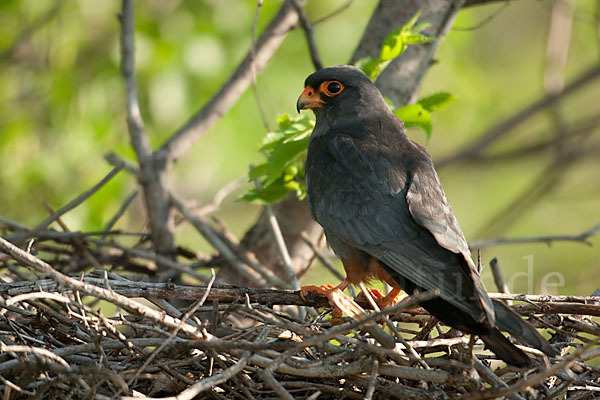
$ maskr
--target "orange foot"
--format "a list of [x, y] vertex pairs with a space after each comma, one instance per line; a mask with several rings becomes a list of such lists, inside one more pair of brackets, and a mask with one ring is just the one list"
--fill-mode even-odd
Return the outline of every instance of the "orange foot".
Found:
[[[379, 289], [366, 288], [366, 289], [377, 305], [381, 309], [382, 309], [395, 304], [399, 301], [406, 296], [401, 289], [393, 288], [388, 294], [384, 296]], [[366, 299], [368, 297], [361, 291], [357, 297], [358, 298], [362, 297]]]
[[321, 294], [327, 297], [329, 302], [333, 309], [332, 312], [333, 321], [340, 321], [343, 314], [343, 309], [346, 309], [341, 305], [339, 300], [340, 296], [349, 297], [340, 293], [350, 284], [345, 279], [341, 284], [335, 287], [331, 285], [313, 286], [315, 285], [305, 286], [301, 287], [300, 291], [300, 295], [304, 300], [308, 293], [313, 292]]

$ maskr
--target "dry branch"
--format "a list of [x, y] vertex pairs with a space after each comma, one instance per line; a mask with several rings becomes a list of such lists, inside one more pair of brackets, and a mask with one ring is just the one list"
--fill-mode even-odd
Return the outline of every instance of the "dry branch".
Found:
[[[557, 387], [593, 387], [600, 376], [587, 362], [600, 356], [598, 347], [577, 333], [599, 334], [600, 326], [570, 314], [597, 315], [600, 311], [600, 296], [544, 296], [492, 294], [494, 298], [507, 298], [529, 302], [513, 306], [518, 312], [537, 316], [532, 320], [551, 332], [571, 332], [569, 346], [578, 347], [577, 359], [555, 360], [549, 370], [541, 356], [534, 352], [533, 374], [527, 370], [513, 370], [515, 375], [508, 379], [489, 363], [496, 358], [476, 347], [477, 357], [472, 365], [461, 362], [469, 338], [454, 335], [454, 331], [432, 333], [427, 324], [431, 316], [416, 304], [434, 295], [425, 293], [357, 320], [346, 319], [336, 326], [324, 314], [301, 321], [276, 311], [276, 305], [302, 305], [328, 309], [328, 299], [314, 292], [302, 299], [298, 291], [225, 287], [201, 287], [143, 281], [100, 271], [74, 279], [59, 272], [48, 263], [0, 239], [0, 249], [6, 253], [5, 265], [12, 259], [12, 272], [20, 265], [34, 267], [38, 272], [36, 281], [26, 281], [9, 271], [0, 285], [0, 327], [2, 346], [0, 365], [5, 391], [23, 393], [40, 393], [39, 381], [56, 397], [64, 397], [66, 387], [78, 397], [89, 397], [94, 389], [98, 398], [109, 398], [121, 394], [133, 399], [134, 391], [147, 397], [190, 398], [200, 395], [253, 398], [257, 399], [275, 396], [308, 398], [318, 392], [323, 396], [379, 399], [387, 396], [411, 399], [432, 399], [462, 396], [489, 396], [500, 393], [512, 399], [528, 398], [528, 391], [545, 392], [553, 389], [541, 377], [553, 377]], [[402, 336], [388, 348], [379, 344], [369, 332], [382, 320]], [[190, 309], [176, 309], [162, 298], [200, 300]], [[96, 298], [128, 312], [100, 312], [90, 306]], [[103, 259], [90, 236], [80, 234], [80, 244]], [[84, 250], [67, 241], [66, 254], [76, 260]], [[587, 372], [576, 380], [570, 378], [571, 370]], [[60, 267], [53, 253], [39, 252]], [[141, 303], [140, 298], [150, 299], [159, 309]], [[37, 380], [23, 380], [24, 374], [37, 375]], [[490, 388], [483, 392], [479, 390], [481, 379]], [[57, 232], [56, 240], [75, 233]], [[26, 229], [19, 224], [8, 224], [13, 229]], [[39, 251], [40, 244], [34, 244], [31, 251]], [[342, 378], [351, 386], [339, 384]], [[422, 389], [423, 381], [430, 389]]]

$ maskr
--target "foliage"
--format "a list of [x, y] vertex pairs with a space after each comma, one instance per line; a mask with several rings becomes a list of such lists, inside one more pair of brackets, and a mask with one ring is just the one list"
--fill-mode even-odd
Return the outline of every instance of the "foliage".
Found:
[[289, 191], [294, 191], [300, 200], [305, 197], [306, 189], [304, 182], [304, 165], [309, 137], [315, 123], [306, 115], [293, 118], [287, 114], [283, 114], [278, 119], [278, 129], [265, 137], [261, 149], [267, 157], [267, 161], [251, 169], [249, 173], [249, 181], [257, 181], [257, 186], [241, 196], [242, 200], [263, 203], [270, 203], [278, 201], [285, 197]]
[[[306, 196], [306, 188], [304, 178], [304, 165], [306, 158], [308, 140], [314, 126], [314, 121], [305, 116], [293, 118], [287, 114], [282, 114], [278, 119], [278, 129], [267, 134], [260, 149], [267, 158], [265, 162], [251, 169], [248, 175], [250, 181], [255, 183], [255, 187], [240, 196], [241, 200], [263, 204], [273, 203], [281, 200], [290, 192], [294, 192], [300, 200]], [[380, 56], [377, 58], [367, 57], [360, 60], [355, 64], [374, 82], [389, 63], [402, 54], [408, 45], [429, 42], [436, 39], [422, 33], [430, 24], [426, 22], [416, 23], [421, 13], [419, 10], [410, 21], [401, 28], [390, 33], [383, 43]], [[417, 127], [423, 130], [429, 140], [432, 130], [432, 117], [430, 112], [447, 107], [456, 97], [444, 91], [420, 99], [417, 103], [404, 106], [393, 112], [402, 120], [407, 128]]]
[[393, 59], [397, 58], [406, 49], [408, 45], [426, 43], [435, 40], [436, 38], [425, 35], [422, 32], [430, 26], [430, 23], [423, 21], [415, 26], [422, 10], [414, 15], [403, 27], [390, 33], [384, 41], [379, 57], [375, 58], [367, 56], [357, 61], [356, 66], [362, 69], [371, 80], [374, 82], [381, 73]]

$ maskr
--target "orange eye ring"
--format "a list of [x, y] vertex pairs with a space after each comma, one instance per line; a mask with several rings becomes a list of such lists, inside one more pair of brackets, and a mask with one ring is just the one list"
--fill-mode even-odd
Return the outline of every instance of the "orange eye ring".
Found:
[[320, 86], [320, 92], [330, 97], [331, 97], [335, 96], [339, 94], [344, 90], [344, 86], [338, 81], [333, 80], [331, 81], [327, 81], [323, 82]]

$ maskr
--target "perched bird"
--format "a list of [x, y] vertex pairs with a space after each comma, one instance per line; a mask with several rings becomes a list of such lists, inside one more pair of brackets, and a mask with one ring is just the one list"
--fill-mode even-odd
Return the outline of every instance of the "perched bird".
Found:
[[395, 288], [382, 302], [387, 303], [402, 289], [409, 293], [439, 289], [439, 297], [423, 302], [422, 306], [441, 321], [464, 332], [478, 335], [489, 349], [506, 362], [518, 366], [527, 366], [530, 361], [526, 354], [509, 341], [499, 330], [507, 331], [520, 341], [551, 356], [556, 354], [549, 343], [528, 323], [502, 303], [489, 298], [472, 259], [466, 240], [443, 190], [431, 159], [423, 147], [410, 140], [403, 131], [403, 123], [392, 113], [380, 92], [362, 71], [352, 66], [337, 66], [318, 70], [306, 79], [305, 88], [297, 102], [297, 110], [312, 109], [316, 117], [316, 125], [310, 139], [306, 164], [306, 186], [311, 212], [315, 220], [323, 227], [328, 243], [342, 261], [347, 277], [336, 289], [344, 290], [348, 285], [379, 279]]

